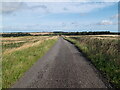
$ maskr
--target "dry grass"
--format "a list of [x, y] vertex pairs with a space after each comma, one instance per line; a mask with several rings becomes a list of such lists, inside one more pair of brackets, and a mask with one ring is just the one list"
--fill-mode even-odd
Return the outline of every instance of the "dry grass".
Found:
[[24, 42], [26, 41], [24, 41], [16, 41], [12, 42], [2, 42], [4, 46], [4, 44], [16, 43]]
[[39, 37], [29, 36], [25, 36], [23, 37], [6, 37], [0, 38], [0, 40], [1, 40], [5, 42], [18, 41], [33, 40], [33, 39], [46, 38], [50, 36], [43, 36], [45, 37], [37, 36]]
[[11, 41], [16, 40], [20, 40], [26, 38], [24, 37], [8, 37], [10, 38], [6, 37], [4, 38], [0, 38], [0, 40], [13, 40]]
[[87, 35], [90, 36], [107, 36], [118, 37], [118, 35]]
[[[31, 47], [36, 46], [40, 44], [46, 40], [54, 39], [58, 37], [45, 37], [47, 38], [42, 38], [38, 41], [36, 42], [32, 42], [26, 43], [23, 45], [17, 48], [8, 49], [2, 54], [6, 54], [11, 53], [16, 51], [25, 49]], [[34, 39], [37, 40], [39, 39]], [[34, 41], [34, 40], [33, 39], [33, 41]]]
[[[119, 35], [84, 35], [84, 37], [87, 37], [95, 39], [95, 38], [100, 39], [119, 39], [120, 37]], [[67, 37], [83, 37], [83, 35], [73, 35], [71, 36], [64, 36]]]
[[[7, 38], [3, 38], [3, 40], [12, 40], [8, 42], [3, 42], [3, 46], [5, 44], [16, 43], [25, 42], [27, 42], [26, 43], [19, 47], [15, 47], [6, 49], [3, 53], [4, 54], [12, 53], [13, 52], [25, 49], [31, 47], [35, 46], [40, 44], [46, 40], [58, 38], [56, 36], [52, 37], [47, 37], [49, 36], [39, 37], [41, 36], [37, 37], [24, 37], [20, 38], [22, 37], [18, 38], [9, 38], [11, 39]], [[13, 40], [15, 40], [14, 42], [10, 42]], [[17, 40], [22, 40], [20, 41], [16, 41]], [[30, 41], [28, 42], [25, 41]]]
[[54, 34], [50, 32], [40, 32], [38, 33], [29, 33], [32, 35], [43, 35], [50, 34]]
[[92, 36], [91, 38], [104, 39], [118, 39], [120, 37], [117, 36], [111, 37], [107, 36], [105, 37], [97, 36], [99, 37]]

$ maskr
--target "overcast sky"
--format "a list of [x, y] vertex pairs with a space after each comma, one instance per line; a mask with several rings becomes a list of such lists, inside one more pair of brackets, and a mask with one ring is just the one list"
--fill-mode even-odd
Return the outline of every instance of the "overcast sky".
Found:
[[3, 3], [2, 4], [2, 8], [0, 8], [0, 11], [2, 11], [2, 13], [0, 13], [0, 16], [2, 16], [2, 21], [0, 18], [0, 29], [4, 32], [35, 32], [48, 31], [46, 32], [53, 31], [58, 31], [56, 30], [65, 31], [108, 31], [117, 32], [118, 30], [118, 15], [119, 17], [118, 10], [118, 3], [116, 2], [73, 2], [30, 2], [5, 2]]

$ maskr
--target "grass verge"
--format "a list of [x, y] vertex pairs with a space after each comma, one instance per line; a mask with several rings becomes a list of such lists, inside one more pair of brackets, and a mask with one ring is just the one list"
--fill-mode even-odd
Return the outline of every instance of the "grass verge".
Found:
[[2, 78], [3, 79], [2, 82], [2, 88], [8, 88], [20, 78], [24, 73], [25, 72], [40, 58], [54, 45], [57, 40], [58, 39], [49, 39], [51, 40], [46, 40], [42, 43], [40, 45], [27, 48], [27, 49], [16, 51], [12, 53], [5, 55], [3, 55], [2, 68], [3, 75]]
[[120, 41], [116, 39], [117, 40], [111, 40], [107, 39], [109, 40], [92, 39], [88, 37], [72, 37], [68, 38], [65, 38], [76, 45], [74, 46], [77, 46], [81, 51], [82, 49], [82, 52], [86, 54], [87, 58], [89, 58], [98, 70], [100, 70], [102, 73], [112, 85], [112, 86], [116, 88], [120, 88], [120, 60], [119, 60], [120, 58], [118, 50], [118, 42], [120, 42]]

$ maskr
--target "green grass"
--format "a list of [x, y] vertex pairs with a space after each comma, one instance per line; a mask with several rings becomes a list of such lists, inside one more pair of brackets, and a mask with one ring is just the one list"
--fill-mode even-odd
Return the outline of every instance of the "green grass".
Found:
[[100, 70], [105, 77], [107, 78], [108, 82], [109, 82], [114, 86], [112, 87], [119, 88], [120, 88], [120, 56], [118, 50], [118, 41], [120, 44], [120, 41], [117, 39], [113, 40], [109, 39], [105, 39], [103, 40], [90, 38], [87, 36], [83, 37], [85, 36], [81, 37], [77, 37], [65, 38], [67, 39], [75, 44], [78, 48], [82, 50], [92, 62], [96, 67], [96, 68]]
[[10, 54], [4, 55], [3, 56], [2, 66], [3, 76], [3, 83], [2, 87], [4, 88], [8, 88], [18, 80], [24, 73], [25, 72], [40, 58], [45, 54], [56, 41], [58, 39], [53, 39], [51, 40], [47, 40], [40, 44], [40, 45], [32, 47], [30, 47], [26, 49], [18, 51], [16, 51]]

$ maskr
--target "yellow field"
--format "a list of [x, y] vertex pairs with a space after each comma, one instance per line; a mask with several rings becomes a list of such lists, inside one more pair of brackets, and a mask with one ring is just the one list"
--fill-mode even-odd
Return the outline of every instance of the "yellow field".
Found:
[[[54, 36], [55, 37], [43, 36], [26, 36], [24, 37], [14, 37], [0, 38], [1, 42], [2, 40], [2, 44], [4, 51], [3, 49], [3, 54], [11, 53], [15, 51], [22, 50], [26, 48], [32, 47], [38, 45], [44, 41], [49, 39], [58, 38]], [[21, 44], [21, 43], [23, 44], [17, 47], [14, 45], [18, 45]], [[8, 47], [4, 49], [4, 46], [10, 46]]]
[[64, 36], [67, 37], [84, 37], [82, 36], [91, 38], [104, 39], [120, 39], [120, 36], [118, 35], [72, 35], [70, 36]]

